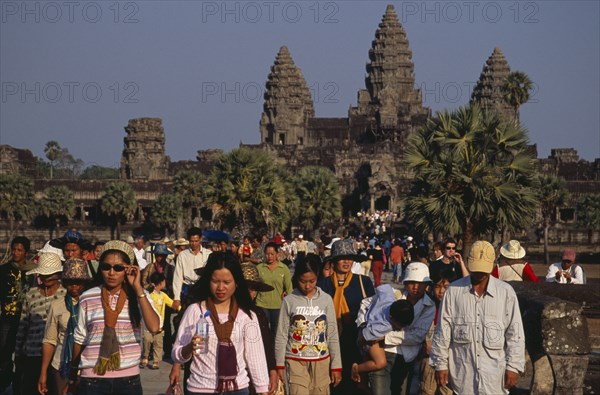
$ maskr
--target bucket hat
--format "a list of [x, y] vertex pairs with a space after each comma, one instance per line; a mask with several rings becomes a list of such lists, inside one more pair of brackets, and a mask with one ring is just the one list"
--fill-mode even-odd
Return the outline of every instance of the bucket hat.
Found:
[[500, 249], [500, 254], [504, 257], [510, 259], [519, 259], [523, 258], [526, 254], [525, 249], [520, 245], [519, 241], [515, 240], [510, 240], [507, 244], [503, 245]]
[[84, 260], [75, 258], [66, 260], [63, 266], [63, 272], [62, 279], [64, 280], [91, 281], [92, 279], [89, 275], [87, 267], [87, 262]]
[[159, 243], [161, 244], [155, 244], [153, 249], [152, 250], [152, 254], [157, 255], [163, 255], [167, 256], [173, 254], [173, 252], [167, 248], [166, 244]]
[[369, 259], [365, 256], [357, 253], [353, 246], [353, 241], [350, 239], [346, 239], [344, 240], [339, 240], [333, 243], [331, 248], [331, 252], [330, 256], [326, 257], [324, 261], [335, 261], [347, 259], [350, 259], [357, 262], [359, 262]]
[[428, 266], [421, 262], [412, 262], [406, 267], [405, 272], [405, 277], [402, 283], [411, 282], [418, 282], [422, 283], [426, 282], [430, 282], [432, 281], [429, 276], [429, 270]]

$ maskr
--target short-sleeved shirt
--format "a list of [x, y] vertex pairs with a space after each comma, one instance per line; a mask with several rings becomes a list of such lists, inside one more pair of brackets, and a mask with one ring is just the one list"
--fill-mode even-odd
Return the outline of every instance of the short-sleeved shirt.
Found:
[[274, 287], [274, 290], [267, 292], [259, 292], [256, 300], [256, 305], [263, 308], [272, 309], [280, 309], [283, 297], [282, 293], [290, 294], [293, 289], [291, 281], [291, 275], [289, 269], [285, 264], [278, 262], [275, 270], [271, 271], [266, 263], [257, 264], [257, 268], [261, 278], [265, 283]]
[[44, 337], [41, 343], [46, 343], [55, 346], [54, 354], [51, 365], [54, 369], [59, 370], [62, 356], [62, 351], [64, 339], [68, 324], [71, 315], [66, 306], [64, 298], [55, 301], [51, 304], [50, 309], [49, 318], [46, 324]]

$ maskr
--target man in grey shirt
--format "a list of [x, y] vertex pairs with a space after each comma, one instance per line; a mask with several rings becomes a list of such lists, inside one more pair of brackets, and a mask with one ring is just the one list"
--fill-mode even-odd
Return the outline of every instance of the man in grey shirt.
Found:
[[516, 385], [519, 373], [524, 371], [525, 355], [525, 341], [517, 297], [512, 287], [508, 284], [491, 276], [496, 253], [491, 244], [485, 241], [477, 241], [473, 245], [467, 260], [470, 275], [453, 282], [445, 294], [440, 308], [430, 354], [430, 365], [435, 369], [436, 381], [440, 386], [448, 386], [457, 394], [503, 394]]

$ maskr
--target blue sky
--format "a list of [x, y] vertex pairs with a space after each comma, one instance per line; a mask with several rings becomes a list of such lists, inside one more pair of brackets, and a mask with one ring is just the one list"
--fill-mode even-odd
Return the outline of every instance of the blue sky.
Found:
[[600, 157], [600, 12], [599, 1], [474, 1], [470, 2], [286, 1], [227, 2], [217, 1], [54, 1], [0, 1], [0, 143], [29, 149], [42, 158], [45, 142], [55, 140], [87, 164], [118, 166], [123, 148], [124, 127], [132, 117], [161, 117], [165, 128], [167, 154], [174, 160], [194, 160], [198, 149], [219, 148], [229, 150], [241, 143], [258, 143], [263, 91], [271, 65], [281, 45], [286, 45], [312, 91], [317, 117], [346, 117], [349, 105], [356, 105], [357, 90], [363, 89], [368, 51], [387, 4], [393, 4], [406, 31], [413, 54], [416, 83], [423, 91], [424, 104], [436, 111], [466, 104], [485, 62], [497, 45], [502, 49], [512, 69], [526, 72], [536, 85], [530, 102], [521, 107], [521, 121], [528, 129], [531, 142], [537, 144], [539, 157], [548, 157], [551, 148], [575, 147], [582, 159], [591, 160]]

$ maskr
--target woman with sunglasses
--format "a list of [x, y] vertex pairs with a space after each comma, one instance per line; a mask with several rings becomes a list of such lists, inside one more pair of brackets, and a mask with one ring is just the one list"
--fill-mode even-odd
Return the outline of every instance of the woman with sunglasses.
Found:
[[438, 277], [442, 271], [450, 273], [452, 282], [456, 280], [469, 275], [469, 272], [461, 255], [457, 250], [457, 242], [452, 238], [446, 238], [443, 243], [442, 256], [435, 261], [431, 263], [429, 269], [432, 276]]
[[[176, 363], [184, 364], [191, 360], [190, 375], [186, 382], [187, 394], [217, 393], [233, 395], [245, 395], [249, 393], [250, 377], [257, 393], [267, 394], [269, 390], [269, 376], [260, 328], [256, 314], [251, 311], [251, 298], [237, 257], [230, 252], [213, 252], [209, 257], [201, 276], [189, 293], [195, 303], [190, 304], [183, 315], [173, 348], [172, 357]], [[196, 324], [204, 315], [208, 322], [208, 340], [207, 351], [200, 336], [196, 335]], [[171, 385], [177, 382], [177, 375], [171, 374]]]
[[41, 372], [42, 362], [42, 342], [47, 319], [52, 303], [65, 298], [66, 290], [60, 285], [60, 276], [63, 269], [60, 257], [53, 253], [42, 253], [39, 258], [38, 267], [27, 272], [27, 275], [38, 274], [38, 286], [28, 290], [24, 297], [19, 326], [16, 339], [15, 358], [16, 371], [13, 383], [13, 394], [18, 395], [28, 395], [38, 393], [37, 383]]
[[156, 334], [160, 329], [159, 317], [141, 285], [139, 268], [135, 263], [133, 248], [123, 241], [114, 240], [106, 243], [100, 259], [99, 267], [103, 281], [100, 286], [92, 288], [81, 295], [79, 303], [79, 313], [77, 326], [74, 335], [74, 343], [69, 384], [69, 391], [82, 395], [134, 395], [143, 394], [139, 371], [141, 352], [141, 331], [142, 319], [148, 331]]

